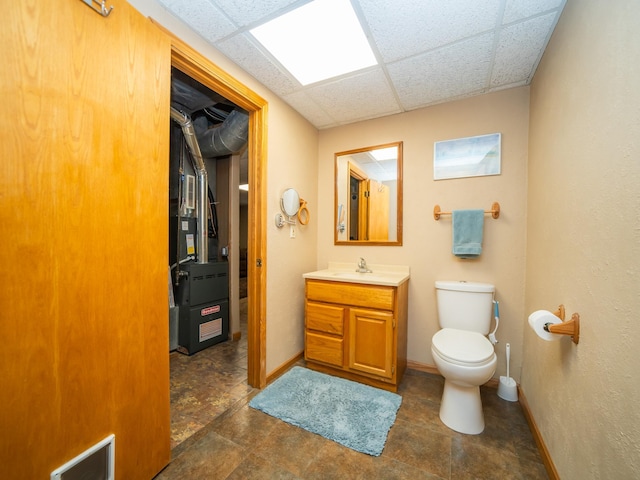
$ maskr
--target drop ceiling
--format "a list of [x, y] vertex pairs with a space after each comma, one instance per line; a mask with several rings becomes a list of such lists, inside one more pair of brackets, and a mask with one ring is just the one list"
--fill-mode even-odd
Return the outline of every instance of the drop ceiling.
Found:
[[378, 60], [378, 65], [302, 87], [249, 33], [250, 29], [309, 2], [305, 0], [157, 0], [161, 4], [223, 54], [250, 74], [296, 110], [318, 129], [323, 129], [412, 110], [449, 101], [529, 84], [567, 0], [350, 0]]

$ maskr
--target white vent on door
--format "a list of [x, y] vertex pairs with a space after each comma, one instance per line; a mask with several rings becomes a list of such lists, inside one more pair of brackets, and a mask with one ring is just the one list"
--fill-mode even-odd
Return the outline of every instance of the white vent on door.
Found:
[[98, 480], [115, 480], [114, 470], [115, 452], [115, 436], [111, 434], [103, 440], [80, 454], [51, 473], [50, 480], [83, 480], [87, 479]]

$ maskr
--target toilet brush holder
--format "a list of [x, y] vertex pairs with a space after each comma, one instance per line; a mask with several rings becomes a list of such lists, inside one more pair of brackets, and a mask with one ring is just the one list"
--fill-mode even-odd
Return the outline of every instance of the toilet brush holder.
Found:
[[508, 342], [506, 345], [507, 375], [508, 376], [501, 376], [498, 387], [498, 391], [497, 393], [499, 397], [505, 400], [513, 402], [517, 401], [518, 399], [517, 385], [514, 379], [510, 377], [510, 345]]
[[501, 376], [498, 388], [498, 396], [503, 399], [509, 401], [514, 402], [518, 401], [517, 384], [513, 378]]

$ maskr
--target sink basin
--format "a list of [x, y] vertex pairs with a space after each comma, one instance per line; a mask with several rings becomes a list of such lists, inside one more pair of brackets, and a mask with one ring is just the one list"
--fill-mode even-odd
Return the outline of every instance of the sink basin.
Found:
[[349, 279], [356, 280], [361, 282], [382, 281], [390, 279], [390, 275], [378, 274], [371, 272], [362, 273], [360, 272], [347, 272], [340, 271], [336, 272], [332, 272], [332, 276], [342, 279]]
[[385, 265], [368, 265], [372, 272], [362, 273], [355, 271], [355, 266], [352, 264], [347, 264], [330, 262], [328, 269], [303, 274], [303, 278], [354, 283], [381, 285], [398, 286], [409, 278], [409, 266]]

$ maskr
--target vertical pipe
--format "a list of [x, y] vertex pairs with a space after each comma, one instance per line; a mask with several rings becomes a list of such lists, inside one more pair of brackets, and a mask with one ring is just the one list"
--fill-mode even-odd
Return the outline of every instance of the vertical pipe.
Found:
[[184, 140], [180, 142], [179, 159], [179, 166], [178, 171], [180, 177], [178, 181], [178, 197], [177, 214], [176, 243], [176, 264], [175, 285], [178, 287], [180, 280], [181, 240], [181, 219], [183, 204], [183, 191], [184, 159]]
[[208, 183], [207, 174], [203, 158], [196, 137], [194, 128], [189, 115], [179, 111], [171, 106], [171, 118], [181, 126], [186, 141], [195, 163], [194, 167], [197, 177], [197, 206], [196, 210], [198, 219], [197, 225], [198, 231], [198, 250], [197, 263], [204, 264], [208, 262], [207, 213], [207, 207], [208, 195], [207, 197]]

